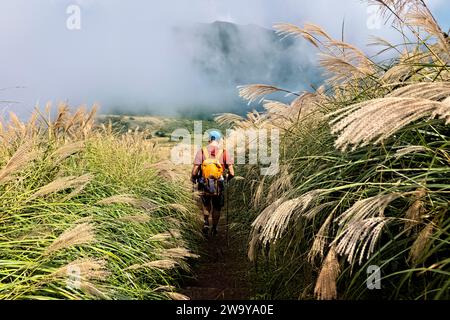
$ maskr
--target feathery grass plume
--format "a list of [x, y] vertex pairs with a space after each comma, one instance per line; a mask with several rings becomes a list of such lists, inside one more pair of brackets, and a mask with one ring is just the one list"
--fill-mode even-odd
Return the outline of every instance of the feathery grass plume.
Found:
[[160, 286], [154, 289], [154, 291], [172, 291], [176, 289], [174, 286], [170, 285], [163, 285], [165, 286]]
[[416, 7], [420, 4], [420, 0], [368, 0], [370, 4], [379, 6], [380, 14], [385, 17], [389, 18], [393, 15], [395, 18], [395, 20], [401, 23], [405, 23], [404, 18], [407, 13], [411, 8]]
[[400, 158], [406, 155], [413, 153], [418, 153], [427, 151], [429, 149], [423, 146], [409, 146], [400, 149], [396, 151], [395, 156], [396, 158]]
[[14, 178], [14, 175], [25, 168], [28, 164], [37, 158], [40, 154], [40, 152], [36, 150], [33, 150], [33, 145], [31, 141], [30, 141], [21, 145], [13, 155], [7, 163], [0, 171], [0, 184], [7, 182]]
[[442, 101], [442, 104], [436, 108], [433, 112], [431, 116], [431, 118], [437, 118], [437, 117], [444, 120], [446, 125], [450, 124], [450, 96]]
[[374, 69], [367, 66], [361, 65], [356, 65], [350, 61], [348, 59], [327, 54], [321, 54], [320, 64], [323, 68], [327, 70], [331, 77], [330, 77], [329, 81], [332, 83], [342, 82], [356, 79], [365, 78], [374, 74]]
[[53, 130], [56, 137], [58, 130], [65, 128], [64, 127], [65, 122], [66, 124], [70, 111], [69, 106], [64, 103], [60, 103], [62, 104], [59, 104], [57, 112], [56, 119], [53, 123]]
[[235, 114], [229, 113], [224, 113], [219, 115], [214, 118], [215, 119], [213, 120], [221, 125], [231, 126], [238, 125], [245, 119], [243, 117]]
[[72, 274], [72, 271], [75, 270], [79, 273], [82, 281], [95, 280], [104, 280], [111, 274], [106, 268], [107, 263], [105, 260], [89, 258], [83, 258], [73, 261], [66, 265], [61, 267], [54, 272], [53, 275], [59, 277], [66, 277]]
[[415, 70], [414, 66], [408, 63], [400, 63], [395, 65], [390, 68], [381, 76], [380, 81], [383, 83], [391, 84], [392, 83], [396, 83], [400, 82], [412, 74]]
[[408, 25], [415, 26], [420, 28], [424, 30], [430, 35], [434, 37], [438, 40], [438, 44], [443, 52], [448, 54], [450, 50], [448, 37], [443, 31], [426, 5], [424, 6], [417, 6], [413, 8], [406, 15], [406, 21]]
[[311, 33], [306, 32], [301, 28], [293, 24], [283, 23], [281, 24], [277, 24], [272, 27], [276, 30], [277, 34], [284, 37], [284, 38], [289, 36], [296, 37], [302, 37], [314, 46], [318, 48], [319, 48], [318, 38], [317, 40], [313, 35], [309, 34]]
[[360, 200], [353, 204], [353, 206], [348, 209], [339, 216], [335, 220], [341, 227], [345, 224], [362, 221], [369, 218], [378, 217], [383, 217], [385, 210], [390, 203], [406, 194], [397, 192], [396, 193], [384, 194], [379, 194], [375, 196], [361, 200]]
[[[272, 202], [276, 200], [279, 194], [281, 194], [293, 188], [292, 180], [293, 176], [290, 172], [289, 167], [290, 166], [282, 166], [281, 170], [280, 171], [282, 172], [279, 178], [272, 182], [272, 184], [270, 185], [268, 193], [264, 194], [268, 202]], [[261, 195], [262, 197], [262, 192]]]
[[334, 213], [331, 213], [327, 218], [320, 228], [316, 235], [315, 235], [313, 243], [309, 252], [308, 253], [308, 259], [312, 264], [318, 255], [322, 258], [324, 254], [324, 252], [328, 244], [328, 237], [329, 231], [333, 221]]
[[86, 144], [82, 141], [77, 141], [77, 142], [66, 144], [58, 148], [52, 155], [54, 159], [54, 163], [58, 163], [79, 152], [83, 150]]
[[143, 199], [139, 199], [131, 195], [115, 195], [101, 200], [96, 203], [98, 205], [105, 205], [105, 206], [114, 204], [118, 204], [129, 205], [139, 209], [141, 208], [149, 211], [154, 210], [158, 207], [157, 206], [151, 202], [147, 200]]
[[364, 258], [368, 259], [375, 249], [375, 246], [380, 236], [384, 226], [394, 218], [378, 217], [371, 217], [369, 218], [364, 218], [360, 220], [354, 220], [347, 224], [343, 231], [338, 235], [332, 243], [336, 248], [336, 252], [343, 256], [347, 256], [347, 261], [352, 265], [356, 264], [359, 255], [359, 264], [362, 264]]
[[305, 219], [311, 220], [315, 218], [320, 213], [321, 213], [327, 208], [336, 204], [336, 201], [330, 201], [313, 207], [303, 213], [302, 212], [302, 217], [307, 218]]
[[423, 99], [427, 99], [435, 101], [440, 101], [450, 96], [450, 81], [446, 82], [422, 82], [408, 85], [395, 90], [390, 93], [385, 97], [403, 97]]
[[239, 94], [239, 96], [243, 98], [244, 99], [249, 101], [249, 104], [255, 101], [259, 98], [263, 101], [264, 97], [270, 94], [277, 92], [284, 92], [290, 94], [295, 94], [291, 92], [290, 91], [273, 86], [269, 85], [259, 84], [251, 84], [253, 85], [238, 86]]
[[319, 26], [315, 24], [307, 23], [301, 28], [293, 24], [285, 23], [281, 23], [273, 26], [277, 34], [284, 37], [292, 36], [293, 37], [301, 37], [308, 41], [314, 46], [318, 48], [322, 45], [324, 45], [320, 38], [324, 38], [324, 41], [332, 41], [332, 37]]
[[70, 280], [69, 285], [74, 289], [78, 289], [85, 292], [94, 297], [97, 297], [101, 299], [105, 299], [108, 297], [92, 282], [104, 281], [112, 273], [106, 269], [106, 261], [97, 259], [87, 258], [76, 260], [60, 268], [51, 275], [58, 278], [66, 278]]
[[420, 263], [424, 256], [427, 251], [426, 250], [429, 245], [431, 236], [432, 236], [435, 228], [434, 221], [428, 223], [418, 235], [411, 247], [408, 260], [414, 265]]
[[251, 261], [255, 261], [257, 251], [257, 247], [259, 243], [260, 234], [261, 230], [267, 223], [273, 211], [282, 203], [287, 199], [282, 197], [281, 198], [272, 203], [263, 210], [256, 218], [251, 225], [252, 229], [250, 237], [250, 241], [249, 245], [248, 256]]
[[149, 238], [150, 241], [164, 241], [170, 239], [174, 237], [170, 232], [163, 232], [165, 233], [160, 233], [152, 236], [152, 237]]
[[180, 301], [190, 300], [190, 297], [187, 296], [180, 293], [174, 292], [166, 292], [166, 295], [173, 300]]
[[138, 264], [125, 268], [125, 270], [137, 270], [145, 268], [150, 268], [163, 270], [167, 270], [175, 268], [178, 264], [178, 262], [174, 260], [169, 259], [165, 259], [163, 260], [158, 260], [147, 262], [143, 264]]
[[261, 228], [259, 238], [262, 243], [265, 244], [272, 241], [274, 242], [279, 239], [288, 226], [294, 212], [296, 212], [300, 215], [306, 211], [312, 203], [317, 201], [320, 196], [327, 190], [321, 189], [312, 190], [297, 198], [286, 201], [283, 202], [274, 209], [273, 212], [267, 220], [264, 225], [255, 225], [256, 228]]
[[423, 215], [425, 211], [423, 198], [427, 195], [426, 189], [424, 188], [419, 188], [415, 193], [415, 199], [411, 206], [408, 209], [405, 214], [405, 218], [406, 220], [404, 228], [404, 230], [409, 230], [409, 231], [415, 226], [420, 223], [422, 216]]
[[51, 194], [60, 192], [65, 190], [74, 188], [75, 190], [66, 197], [66, 199], [72, 197], [83, 190], [84, 187], [92, 180], [93, 176], [90, 174], [86, 174], [78, 177], [71, 176], [59, 178], [42, 187], [31, 196], [30, 200], [32, 200], [40, 197], [44, 197]]
[[332, 246], [329, 251], [322, 265], [322, 267], [315, 286], [314, 293], [317, 299], [322, 300], [332, 300], [337, 298], [337, 293], [336, 280], [339, 275], [340, 271], [340, 267], [335, 248]]
[[184, 205], [177, 203], [171, 203], [173, 204], [168, 204], [167, 207], [168, 208], [175, 211], [182, 213], [187, 213], [190, 211]]
[[179, 247], [175, 248], [167, 249], [160, 253], [164, 256], [164, 257], [178, 259], [195, 258], [199, 258], [200, 256], [191, 252], [187, 249], [183, 247]]
[[82, 223], [64, 232], [57, 238], [53, 242], [47, 249], [45, 253], [48, 255], [63, 249], [78, 245], [89, 243], [95, 241], [95, 236], [93, 226], [89, 223]]
[[342, 111], [342, 114], [330, 122], [333, 134], [338, 134], [338, 138], [335, 142], [335, 146], [342, 151], [345, 151], [349, 145], [353, 145], [353, 150], [371, 143], [377, 144], [388, 138], [395, 133], [410, 123], [428, 116], [444, 116], [446, 112], [450, 107], [440, 102], [434, 101], [427, 99], [396, 97], [389, 97], [372, 100], [357, 104], [341, 110], [332, 114], [336, 115]]
[[126, 222], [139, 223], [147, 223], [151, 220], [151, 216], [150, 218], [149, 214], [144, 213], [142, 214], [127, 215], [119, 218], [119, 220]]
[[303, 117], [312, 113], [315, 112], [317, 117], [321, 117], [317, 113], [320, 103], [323, 99], [323, 95], [320, 93], [314, 93], [306, 92], [301, 95], [292, 101], [290, 105], [291, 109], [290, 112], [292, 120], [297, 120], [301, 117]]
[[[254, 190], [254, 192], [251, 200], [254, 207], [258, 207], [262, 204], [262, 200], [265, 199], [265, 181], [266, 177], [264, 176], [261, 180], [254, 183], [252, 183], [252, 189], [250, 190]], [[257, 185], [255, 189], [254, 184], [256, 184]]]
[[289, 109], [289, 105], [283, 103], [278, 101], [268, 100], [264, 100], [264, 102], [263, 106], [267, 113], [271, 116], [277, 115], [280, 116], [285, 116], [286, 113]]

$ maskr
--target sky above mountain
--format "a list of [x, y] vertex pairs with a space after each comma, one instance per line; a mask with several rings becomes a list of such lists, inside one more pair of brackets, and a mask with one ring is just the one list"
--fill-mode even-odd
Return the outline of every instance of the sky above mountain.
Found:
[[[183, 29], [199, 23], [211, 23], [218, 20], [244, 25], [250, 24], [268, 28], [279, 22], [287, 22], [301, 25], [306, 22], [313, 22], [322, 26], [336, 37], [340, 36], [342, 22], [345, 18], [346, 41], [362, 46], [367, 43], [369, 35], [381, 36], [395, 41], [399, 37], [392, 29], [374, 22], [374, 13], [363, 0], [317, 0], [313, 1], [291, 0], [173, 0], [159, 1], [137, 0], [1, 0], [0, 5], [0, 89], [0, 111], [4, 114], [12, 110], [26, 117], [36, 103], [42, 105], [49, 101], [68, 101], [71, 105], [99, 103], [105, 113], [119, 106], [127, 111], [148, 106], [170, 113], [184, 105], [192, 106], [201, 103], [206, 105], [210, 102], [220, 106], [220, 89], [192, 63], [202, 49], [193, 47], [199, 42], [187, 37], [181, 40], [174, 36], [174, 29]], [[450, 7], [446, 0], [430, 0], [428, 2], [444, 29], [450, 28]], [[74, 18], [73, 4], [79, 8], [79, 27], [73, 28]], [[305, 49], [305, 60], [310, 59], [310, 52]]]

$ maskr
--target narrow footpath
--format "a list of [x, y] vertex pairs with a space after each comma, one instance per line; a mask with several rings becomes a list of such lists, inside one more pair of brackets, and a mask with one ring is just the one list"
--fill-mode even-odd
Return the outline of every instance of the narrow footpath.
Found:
[[216, 237], [211, 236], [205, 239], [201, 249], [201, 256], [193, 267], [194, 271], [194, 277], [187, 280], [180, 292], [194, 300], [246, 300], [252, 297], [250, 278], [249, 274], [252, 267], [246, 256], [246, 247], [241, 239], [236, 239], [230, 227], [228, 234], [228, 242], [226, 234], [226, 224], [223, 212], [219, 226], [219, 233]]

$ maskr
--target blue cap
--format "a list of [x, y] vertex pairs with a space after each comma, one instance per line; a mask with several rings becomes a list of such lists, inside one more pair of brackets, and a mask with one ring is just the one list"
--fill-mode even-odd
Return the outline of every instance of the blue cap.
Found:
[[210, 131], [208, 134], [209, 138], [209, 141], [218, 141], [220, 140], [222, 136], [220, 132], [216, 131]]

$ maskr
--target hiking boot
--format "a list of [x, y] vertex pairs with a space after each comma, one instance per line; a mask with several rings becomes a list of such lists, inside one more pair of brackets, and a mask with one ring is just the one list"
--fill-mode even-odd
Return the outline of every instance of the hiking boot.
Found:
[[202, 233], [205, 235], [203, 236], [208, 236], [209, 232], [209, 225], [205, 224], [204, 225], [202, 231]]

